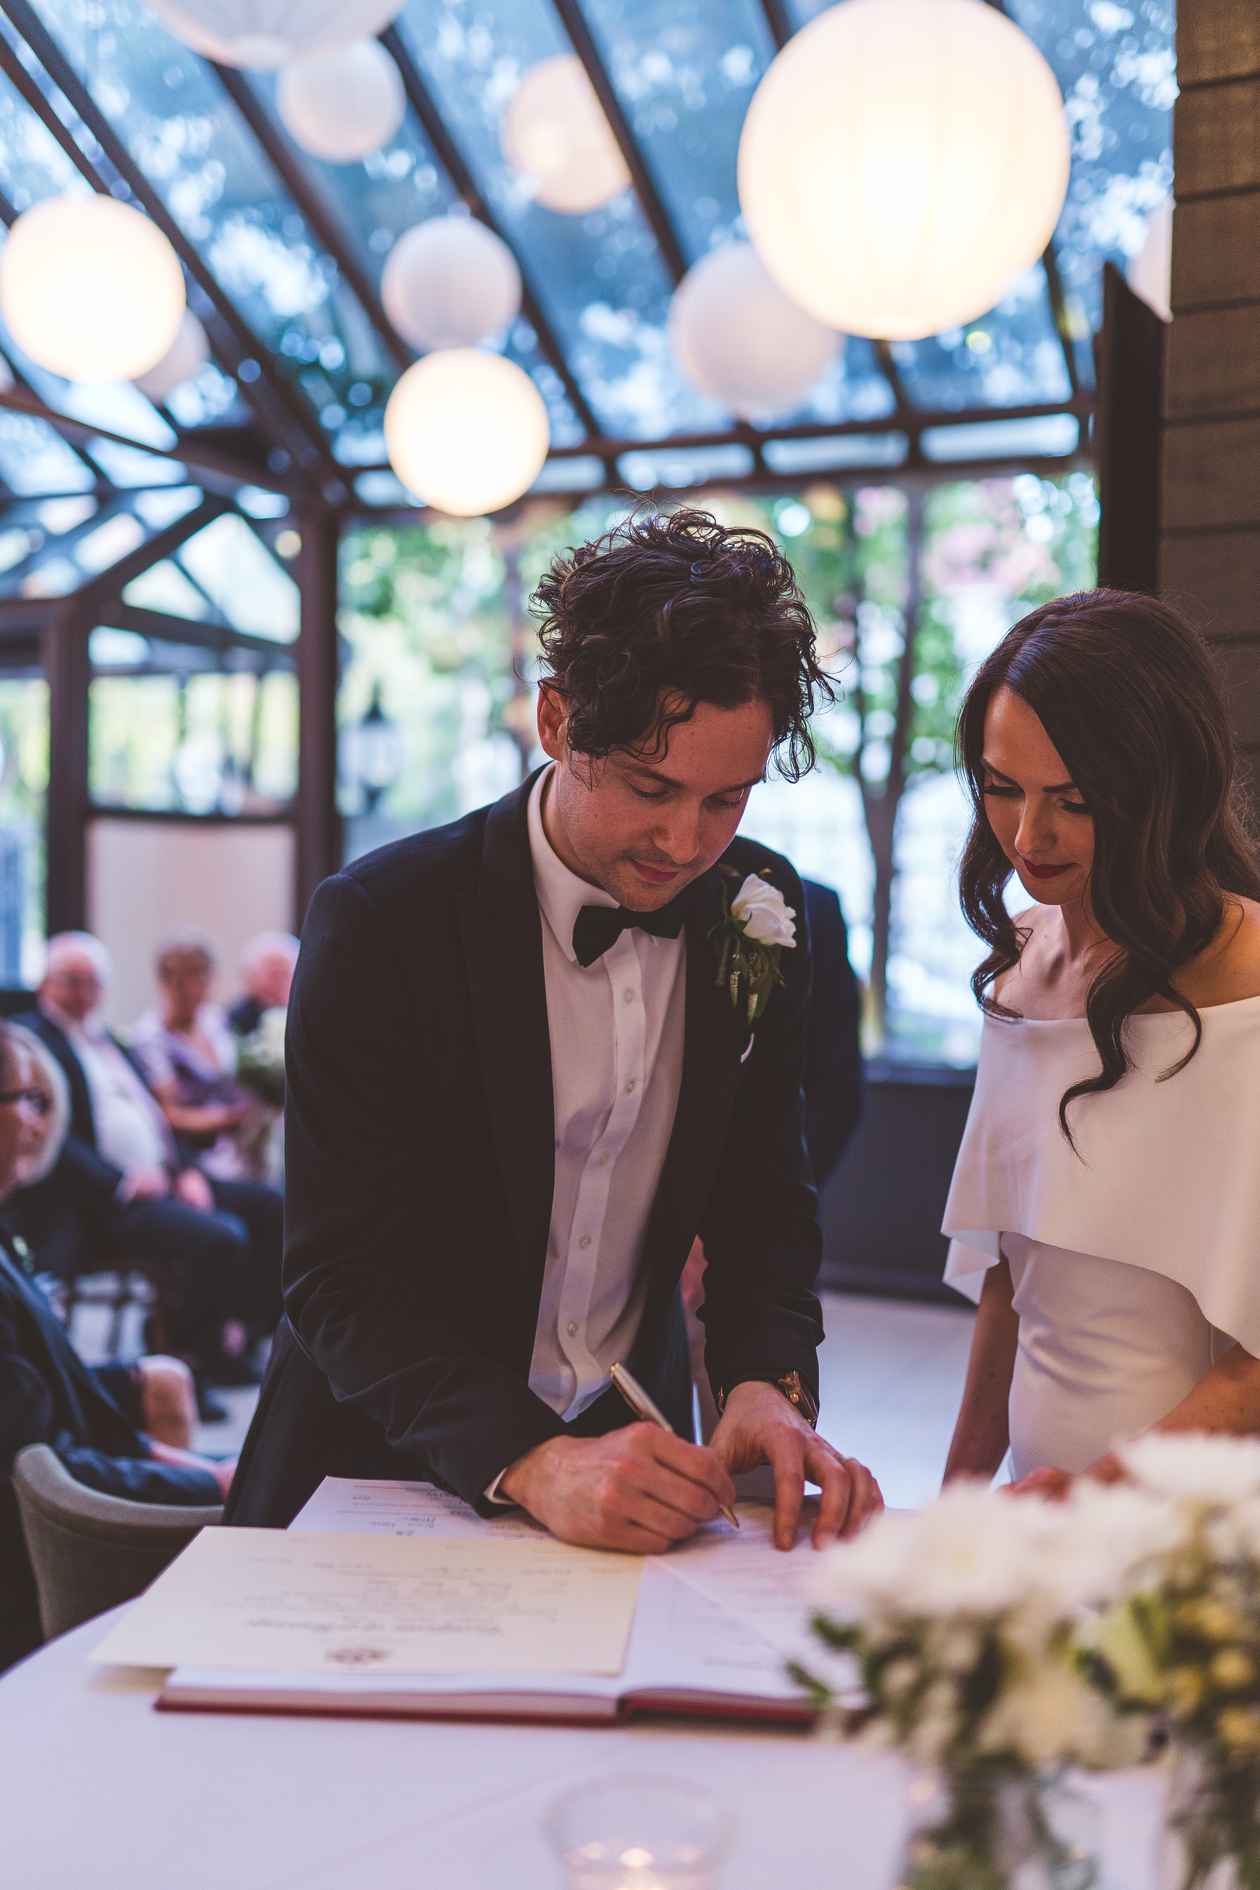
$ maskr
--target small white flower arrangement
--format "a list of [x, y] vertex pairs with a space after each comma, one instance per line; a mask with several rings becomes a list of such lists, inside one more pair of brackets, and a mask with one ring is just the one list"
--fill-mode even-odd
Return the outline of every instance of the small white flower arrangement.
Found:
[[274, 1007], [264, 1011], [254, 1031], [242, 1040], [238, 1050], [236, 1073], [239, 1082], [273, 1108], [283, 1107], [285, 1088], [285, 1037], [287, 1014], [285, 1007]]
[[[717, 984], [728, 989], [733, 1007], [744, 1012], [750, 1029], [759, 1020], [775, 987], [783, 982], [779, 962], [782, 951], [796, 946], [796, 915], [765, 871], [746, 876], [733, 898], [723, 889], [724, 914], [710, 935], [717, 941], [719, 956]], [[739, 876], [733, 869], [722, 869], [731, 880]]]

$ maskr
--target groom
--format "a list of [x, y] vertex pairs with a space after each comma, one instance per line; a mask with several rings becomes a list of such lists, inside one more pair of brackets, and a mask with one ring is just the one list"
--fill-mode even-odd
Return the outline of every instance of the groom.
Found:
[[[285, 1315], [234, 1486], [228, 1521], [284, 1526], [325, 1475], [428, 1478], [492, 1515], [497, 1504], [520, 1505], [560, 1539], [638, 1552], [668, 1549], [732, 1501], [731, 1474], [769, 1462], [775, 1475], [775, 1541], [793, 1546], [807, 1476], [821, 1487], [814, 1542], [855, 1530], [882, 1502], [871, 1474], [816, 1434], [819, 1228], [802, 1132], [800, 1085], [810, 972], [799, 879], [783, 858], [735, 835], [750, 791], [774, 756], [793, 779], [813, 762], [807, 716], [830, 688], [816, 661], [814, 629], [790, 568], [768, 537], [686, 510], [632, 519], [554, 563], [537, 591], [544, 670], [537, 725], [550, 765], [494, 806], [364, 857], [320, 887], [310, 908], [288, 1017]], [[692, 1443], [690, 1372], [677, 1282], [695, 1236], [705, 1241], [707, 1368], [723, 1416], [707, 1448]], [[678, 1436], [633, 1420], [608, 1377], [621, 1359], [669, 1416]], [[723, 914], [751, 874], [765, 951], [734, 938]], [[755, 958], [779, 972], [753, 1024], [739, 966]], [[724, 939], [737, 955], [718, 981]]]

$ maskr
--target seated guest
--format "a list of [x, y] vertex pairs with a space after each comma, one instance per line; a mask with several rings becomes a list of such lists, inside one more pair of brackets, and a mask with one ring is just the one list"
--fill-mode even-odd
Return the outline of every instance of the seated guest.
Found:
[[[35, 1591], [10, 1478], [17, 1453], [29, 1443], [48, 1442], [74, 1477], [98, 1491], [142, 1501], [202, 1505], [222, 1502], [230, 1485], [233, 1466], [190, 1454], [148, 1433], [121, 1407], [102, 1378], [82, 1361], [33, 1278], [31, 1256], [23, 1244], [0, 1233], [0, 1669], [36, 1647], [40, 1640]], [[40, 1103], [45, 1090], [37, 1087], [30, 1053], [0, 1024], [0, 1201], [9, 1196], [24, 1156], [33, 1153], [44, 1132]], [[142, 1382], [133, 1403], [134, 1416], [144, 1417], [147, 1402]]]
[[236, 1043], [221, 1007], [209, 1001], [215, 963], [209, 946], [201, 937], [186, 936], [169, 939], [158, 951], [155, 967], [159, 991], [159, 1005], [142, 1018], [132, 1034], [132, 1047], [175, 1135], [199, 1151], [198, 1164], [206, 1173], [226, 1179], [240, 1179], [247, 1171], [237, 1135], [250, 1113], [249, 1099], [235, 1081]]
[[227, 1012], [227, 1025], [238, 1037], [250, 1036], [257, 1028], [266, 1010], [287, 1008], [300, 942], [291, 934], [280, 932], [265, 932], [257, 935], [246, 948], [241, 960], [242, 995]]
[[[1017, 1489], [1059, 1494], [1081, 1472], [1108, 1479], [1119, 1472], [1111, 1446], [1147, 1430], [1260, 1434], [1260, 1300], [1254, 1276], [1260, 1213], [1260, 868], [1244, 822], [1227, 710], [1206, 649], [1170, 607], [1149, 597], [1099, 590], [1046, 604], [1021, 620], [979, 670], [962, 707], [958, 736], [975, 816], [959, 869], [963, 912], [988, 949], [972, 980], [985, 1017], [976, 1090], [946, 1209], [945, 1230], [953, 1239], [946, 1279], [980, 1302], [967, 1378], [945, 1475], [992, 1477], [1010, 1447]], [[1004, 895], [1013, 876], [1035, 903], [1012, 918]]]
[[88, 934], [70, 933], [51, 939], [38, 1008], [21, 1019], [42, 1039], [68, 1079], [71, 1127], [58, 1163], [47, 1177], [17, 1196], [13, 1208], [21, 1234], [43, 1254], [47, 1235], [61, 1255], [69, 1242], [101, 1267], [123, 1263], [154, 1272], [160, 1290], [172, 1298], [168, 1344], [212, 1380], [228, 1381], [245, 1373], [241, 1359], [224, 1354], [223, 1322], [233, 1318], [260, 1335], [271, 1328], [277, 1302], [282, 1210], [278, 1193], [264, 1186], [209, 1177], [185, 1157], [137, 1063], [103, 1023], [101, 1012], [110, 969], [105, 948]]

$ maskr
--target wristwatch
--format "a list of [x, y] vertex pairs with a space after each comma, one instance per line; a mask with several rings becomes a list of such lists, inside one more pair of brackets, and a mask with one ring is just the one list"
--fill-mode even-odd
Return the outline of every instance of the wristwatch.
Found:
[[[812, 1428], [816, 1427], [819, 1406], [817, 1401], [797, 1370], [791, 1370], [781, 1376], [763, 1381], [773, 1384]], [[736, 1387], [722, 1387], [718, 1393], [716, 1403], [720, 1415], [724, 1411], [728, 1392]]]

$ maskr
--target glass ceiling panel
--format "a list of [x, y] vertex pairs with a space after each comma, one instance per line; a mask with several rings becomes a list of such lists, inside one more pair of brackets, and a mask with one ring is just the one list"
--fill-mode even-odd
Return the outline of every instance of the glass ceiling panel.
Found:
[[173, 560], [164, 560], [141, 574], [126, 586], [122, 594], [125, 602], [138, 606], [197, 621], [208, 621], [213, 614], [210, 602], [184, 574]]
[[1045, 273], [1039, 264], [1024, 275], [1000, 304], [989, 314], [972, 323], [917, 342], [892, 344], [911, 402], [927, 408], [955, 409], [990, 406], [995, 407], [1067, 400], [1071, 392], [1062, 346], [1054, 329]]
[[510, 241], [529, 259], [543, 305], [575, 374], [605, 430], [613, 436], [648, 437], [664, 432], [721, 425], [721, 413], [684, 385], [669, 354], [664, 328], [672, 286], [650, 229], [630, 188], [599, 210], [576, 216], [557, 213], [530, 201], [522, 183], [503, 156], [500, 140], [501, 116], [521, 76], [543, 59], [572, 50], [546, 0], [409, 0], [399, 19], [404, 39], [435, 96], [449, 128]]
[[296, 638], [299, 626], [299, 595], [295, 583], [260, 542], [251, 528], [241, 518], [226, 514], [196, 533], [179, 551], [180, 563], [208, 596], [223, 620], [240, 630], [286, 643]]
[[46, 422], [10, 410], [0, 409], [0, 477], [15, 493], [77, 492], [94, 483], [93, 474]]
[[365, 381], [376, 399], [393, 379], [392, 366], [329, 255], [319, 247], [206, 63], [164, 31], [140, 0], [112, 0], [97, 31], [78, 0], [44, 0], [41, 14], [169, 210], [266, 344], [295, 373], [327, 427], [337, 430], [346, 419], [350, 387]]

